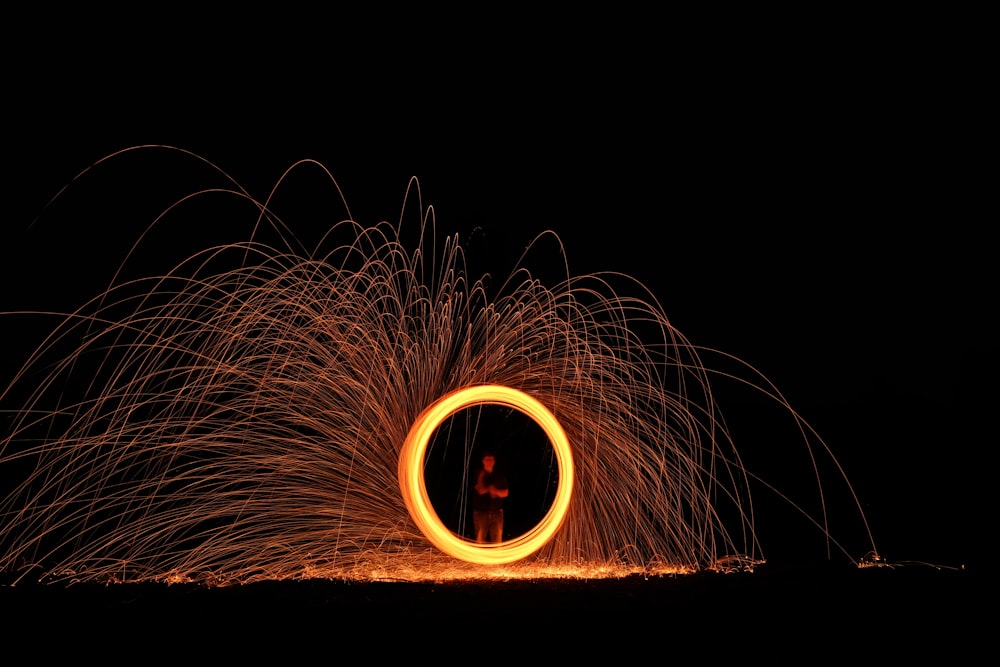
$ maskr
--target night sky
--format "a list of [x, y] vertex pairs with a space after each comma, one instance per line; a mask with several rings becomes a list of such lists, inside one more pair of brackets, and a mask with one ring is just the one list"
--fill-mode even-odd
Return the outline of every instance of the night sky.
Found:
[[[398, 220], [408, 179], [415, 175], [443, 233], [458, 233], [467, 248], [471, 274], [505, 275], [530, 241], [545, 229], [555, 231], [564, 242], [571, 272], [622, 271], [647, 284], [674, 323], [692, 342], [728, 351], [763, 371], [831, 446], [856, 486], [883, 556], [890, 560], [969, 565], [985, 556], [986, 453], [997, 441], [988, 424], [992, 415], [986, 326], [994, 306], [986, 216], [979, 205], [987, 180], [970, 159], [979, 140], [974, 117], [978, 93], [939, 56], [866, 41], [850, 51], [800, 44], [720, 50], [704, 45], [694, 61], [681, 49], [641, 39], [625, 52], [598, 41], [573, 44], [573, 58], [520, 58], [516, 66], [500, 54], [470, 57], [475, 66], [458, 67], [462, 51], [426, 59], [353, 61], [321, 50], [293, 61], [248, 53], [238, 68], [227, 58], [194, 74], [160, 55], [145, 60], [141, 78], [110, 66], [124, 56], [113, 49], [54, 62], [50, 71], [18, 74], [9, 99], [2, 251], [3, 302], [0, 309], [71, 307], [101, 288], [148, 216], [185, 189], [186, 162], [169, 153], [117, 166], [68, 190], [61, 206], [44, 206], [79, 171], [113, 151], [139, 144], [175, 145], [211, 160], [260, 198], [297, 159], [316, 159], [333, 173], [357, 221]], [[754, 421], [755, 403], [734, 397], [732, 428], [747, 452], [766, 451], [771, 434], [765, 420]], [[322, 233], [327, 217], [294, 210], [303, 239]], [[167, 252], [195, 251], [214, 232], [196, 229]], [[320, 201], [321, 178], [303, 178], [300, 201]], [[38, 334], [18, 325], [17, 346]]]

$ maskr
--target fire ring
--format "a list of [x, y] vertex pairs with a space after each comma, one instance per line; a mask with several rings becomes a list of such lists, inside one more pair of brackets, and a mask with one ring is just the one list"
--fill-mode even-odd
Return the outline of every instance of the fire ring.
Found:
[[[398, 473], [402, 496], [411, 517], [428, 540], [446, 554], [465, 561], [484, 564], [502, 564], [520, 560], [537, 551], [551, 539], [562, 524], [568, 511], [574, 483], [574, 471], [570, 444], [561, 425], [552, 413], [536, 399], [521, 391], [502, 385], [478, 385], [457, 390], [441, 398], [424, 410], [414, 422], [404, 442], [399, 456]], [[424, 478], [424, 457], [431, 438], [443, 421], [464, 408], [484, 404], [507, 406], [518, 410], [535, 421], [545, 432], [554, 450], [558, 468], [558, 486], [551, 506], [540, 522], [525, 534], [498, 544], [477, 544], [454, 534], [441, 522], [430, 501]]]

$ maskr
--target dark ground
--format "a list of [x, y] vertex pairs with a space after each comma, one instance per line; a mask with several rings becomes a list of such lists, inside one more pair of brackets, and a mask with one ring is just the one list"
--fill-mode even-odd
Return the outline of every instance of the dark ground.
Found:
[[75, 657], [91, 651], [108, 659], [126, 655], [131, 645], [156, 646], [161, 655], [195, 656], [280, 655], [287, 659], [299, 651], [332, 650], [345, 644], [370, 656], [420, 658], [470, 649], [484, 618], [495, 630], [504, 655], [535, 653], [552, 657], [641, 656], [652, 651], [659, 661], [672, 653], [751, 658], [856, 659], [863, 664], [930, 655], [950, 656], [950, 664], [971, 664], [985, 642], [993, 585], [983, 573], [918, 565], [895, 565], [868, 569], [827, 565], [771, 568], [767, 563], [751, 573], [708, 573], [671, 577], [588, 580], [509, 581], [469, 583], [344, 582], [320, 580], [266, 583], [213, 589], [192, 585], [32, 585], [0, 588], [0, 605], [8, 619], [9, 638], [30, 638], [30, 646], [45, 648], [35, 634], [41, 628], [58, 642], [45, 650], [69, 650]]

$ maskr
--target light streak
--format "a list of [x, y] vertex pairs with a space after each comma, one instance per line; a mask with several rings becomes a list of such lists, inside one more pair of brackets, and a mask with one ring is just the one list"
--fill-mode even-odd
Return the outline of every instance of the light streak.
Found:
[[[851, 558], [830, 533], [818, 460], [831, 461], [867, 534], [865, 515], [831, 451], [766, 378], [738, 359], [688, 342], [645, 287], [621, 273], [573, 276], [545, 286], [529, 272], [527, 258], [547, 241], [563, 251], [557, 236], [543, 231], [497, 289], [470, 277], [457, 235], [438, 246], [433, 209], [424, 207], [416, 179], [409, 182], [398, 227], [341, 219], [314, 246], [301, 246], [271, 203], [290, 174], [315, 167], [340, 191], [326, 167], [307, 160], [292, 166], [263, 202], [252, 197], [224, 172], [197, 155], [171, 147], [137, 147], [106, 157], [76, 180], [89, 177], [110, 161], [166, 149], [211, 167], [223, 183], [192, 192], [165, 210], [149, 225], [107, 290], [60, 320], [1, 394], [10, 426], [0, 442], [0, 479], [14, 481], [0, 501], [0, 571], [48, 581], [196, 581], [214, 584], [307, 577], [405, 579], [577, 572], [581, 575], [711, 569], [721, 562], [758, 562], [762, 558], [750, 485], [770, 485], [745, 467], [716, 402], [712, 381], [733, 380], [773, 401], [800, 433], [817, 481], [818, 515], [790, 500], [833, 546]], [[430, 433], [448, 414], [486, 398], [525, 412], [546, 431], [560, 468], [557, 498], [537, 527], [496, 547], [471, 546], [436, 519], [420, 469]], [[234, 207], [210, 214], [252, 221], [250, 239], [201, 249], [162, 274], [126, 280], [124, 269], [138, 258], [148, 235], [192, 214], [197, 203], [222, 197]], [[418, 239], [409, 247], [399, 240], [413, 200], [420, 217]], [[702, 361], [707, 354], [738, 369], [724, 370]]]
[[[504, 564], [520, 560], [541, 549], [554, 535], [562, 523], [569, 508], [573, 484], [572, 448], [558, 420], [541, 402], [514, 388], [495, 385], [481, 385], [460, 389], [439, 399], [417, 418], [403, 445], [399, 460], [399, 476], [402, 495], [411, 516], [424, 535], [443, 552], [469, 562], [488, 564]], [[482, 404], [505, 405], [520, 410], [543, 428], [554, 450], [558, 466], [558, 489], [549, 510], [537, 525], [524, 534], [498, 544], [477, 544], [452, 533], [438, 518], [428, 494], [423, 473], [426, 450], [435, 431], [448, 417], [469, 406]]]

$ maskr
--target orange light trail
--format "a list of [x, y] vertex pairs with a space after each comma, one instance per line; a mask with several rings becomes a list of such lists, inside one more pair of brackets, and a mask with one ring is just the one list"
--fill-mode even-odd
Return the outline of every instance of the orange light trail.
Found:
[[[101, 159], [60, 192], [67, 205], [50, 209], [77, 227], [94, 214], [72, 207], [72, 193], [120, 162], [157, 196], [156, 180], [142, 177], [147, 155], [163, 183], [187, 183], [192, 160], [207, 182], [146, 219], [114, 279], [89, 302], [70, 313], [3, 312], [5, 326], [55, 316], [54, 325], [0, 393], [6, 428], [0, 444], [0, 572], [47, 581], [197, 581], [215, 585], [295, 578], [397, 579], [521, 576], [574, 572], [589, 578], [615, 572], [686, 572], [763, 559], [753, 489], [774, 492], [816, 528], [828, 550], [846, 554], [875, 551], [873, 539], [854, 551], [833, 536], [826, 505], [831, 485], [854, 506], [835, 515], [871, 538], [861, 506], [830, 449], [764, 375], [731, 355], [695, 344], [680, 333], [650, 290], [622, 272], [573, 275], [558, 235], [543, 230], [500, 282], [470, 274], [458, 235], [437, 239], [433, 207], [424, 206], [416, 178], [407, 183], [399, 223], [361, 224], [351, 217], [339, 186], [324, 166], [309, 160], [293, 164], [263, 200], [251, 196], [229, 174], [198, 155], [168, 146], [133, 147]], [[424, 461], [433, 429], [465, 406], [498, 404], [524, 413], [545, 431], [558, 467], [556, 497], [535, 527], [498, 545], [477, 545], [445, 527], [427, 496]], [[744, 463], [716, 397], [721, 381], [765, 397], [795, 435], [782, 443], [816, 487], [792, 499]], [[348, 216], [327, 218], [310, 205], [305, 227], [322, 221], [322, 237], [306, 244], [290, 232], [294, 225], [277, 211], [286, 180], [304, 171], [322, 178]], [[166, 247], [154, 242], [186, 225], [205, 230], [217, 223], [239, 227], [237, 237], [172, 259], [168, 269], [151, 270], [143, 260], [162, 262]], [[545, 284], [530, 271], [530, 261], [542, 259], [547, 273], [565, 268], [565, 276]], [[173, 175], [154, 160], [166, 151], [179, 158]], [[457, 515], [468, 503], [459, 494]]]
[[[484, 564], [505, 564], [523, 559], [541, 549], [557, 532], [569, 509], [573, 485], [572, 450], [566, 434], [556, 418], [542, 403], [525, 393], [512, 388], [498, 385], [482, 385], [460, 389], [441, 398], [429, 407], [418, 417], [404, 442], [399, 460], [400, 489], [409, 513], [418, 527], [431, 542], [445, 553], [468, 562]], [[440, 520], [429, 498], [424, 477], [425, 453], [435, 431], [447, 418], [466, 407], [485, 404], [503, 405], [515, 408], [534, 420], [545, 432], [554, 450], [558, 469], [558, 488], [550, 508], [538, 524], [524, 534], [497, 544], [477, 544], [452, 533]]]

